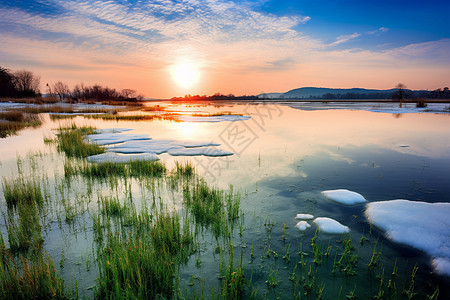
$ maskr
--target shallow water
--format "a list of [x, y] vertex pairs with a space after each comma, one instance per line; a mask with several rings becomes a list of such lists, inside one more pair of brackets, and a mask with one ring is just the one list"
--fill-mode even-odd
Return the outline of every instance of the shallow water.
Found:
[[[157, 156], [170, 167], [177, 161], [189, 160], [194, 164], [197, 172], [211, 184], [224, 188], [232, 184], [235, 190], [242, 193], [243, 224], [233, 232], [236, 262], [242, 252], [246, 279], [252, 274], [252, 282], [260, 298], [291, 298], [297, 289], [288, 278], [298, 260], [299, 244], [307, 251], [317, 228], [314, 224], [303, 233], [295, 229], [295, 214], [303, 213], [332, 218], [349, 227], [352, 233], [343, 236], [319, 233], [318, 241], [325, 251], [328, 246], [338, 247], [344, 239], [351, 238], [360, 258], [356, 276], [332, 275], [333, 257], [326, 259], [317, 271], [317, 279], [324, 287], [324, 299], [344, 298], [356, 285], [356, 293], [361, 300], [377, 293], [379, 283], [375, 278], [382, 266], [387, 274], [391, 273], [395, 264], [399, 269], [399, 299], [403, 287], [409, 283], [411, 271], [415, 265], [419, 266], [415, 288], [425, 294], [431, 294], [439, 283], [441, 300], [449, 296], [449, 279], [434, 272], [430, 263], [431, 258], [423, 252], [387, 239], [382, 231], [371, 227], [364, 215], [365, 204], [346, 206], [327, 199], [320, 193], [325, 190], [346, 189], [360, 193], [370, 202], [400, 199], [429, 202], [450, 202], [450, 115], [445, 113], [413, 113], [403, 114], [358, 110], [338, 109], [308, 106], [305, 110], [282, 104], [218, 104], [214, 105], [172, 104], [168, 109], [184, 113], [214, 113], [220, 111], [229, 111], [250, 116], [247, 120], [216, 122], [182, 122], [158, 120], [148, 122], [110, 121], [87, 119], [79, 116], [71, 120], [51, 121], [48, 115], [43, 115], [44, 125], [40, 128], [23, 130], [19, 135], [0, 140], [0, 177], [12, 178], [17, 172], [17, 156], [23, 161], [25, 172], [35, 172], [43, 177], [47, 176], [50, 187], [57, 186], [63, 171], [64, 158], [50, 146], [44, 144], [43, 138], [54, 136], [56, 127], [72, 124], [95, 126], [99, 128], [130, 128], [129, 134], [147, 134], [154, 139], [208, 141], [221, 144], [218, 148], [233, 152], [233, 156], [219, 157], [175, 157], [165, 153]], [[75, 180], [67, 190], [67, 198], [86, 208], [77, 215], [77, 222], [58, 226], [58, 215], [64, 215], [64, 208], [57, 205], [47, 215], [48, 223], [44, 239], [46, 248], [57, 265], [63, 254], [66, 260], [60, 271], [66, 282], [72, 282], [75, 274], [81, 295], [92, 296], [97, 274], [93, 253], [92, 223], [89, 213], [97, 208], [97, 194], [107, 194], [110, 188], [107, 183], [88, 186], [81, 180]], [[180, 269], [181, 286], [189, 293], [200, 286], [197, 277], [193, 288], [188, 285], [192, 275], [205, 279], [205, 293], [220, 285], [217, 266], [217, 243], [213, 237], [205, 235], [201, 242], [201, 252], [192, 256], [190, 261]], [[376, 243], [383, 246], [381, 261], [373, 272], [366, 269]], [[179, 210], [180, 193], [162, 192], [160, 197]], [[133, 193], [139, 200], [151, 197], [137, 180], [132, 185]], [[268, 274], [278, 268], [279, 285], [274, 288], [267, 287]], [[281, 258], [290, 244], [291, 261], [287, 263]], [[279, 255], [278, 259], [266, 255], [269, 246]], [[52, 189], [49, 193], [56, 198], [66, 193]], [[0, 220], [0, 230], [6, 238], [5, 220]], [[127, 188], [118, 184], [116, 193], [123, 194]], [[255, 258], [251, 259], [249, 253], [253, 244]], [[5, 211], [5, 201], [1, 194], [2, 211]], [[368, 239], [362, 246], [359, 242], [363, 236]], [[169, 105], [153, 102], [147, 105]], [[93, 196], [87, 196], [89, 187]]]

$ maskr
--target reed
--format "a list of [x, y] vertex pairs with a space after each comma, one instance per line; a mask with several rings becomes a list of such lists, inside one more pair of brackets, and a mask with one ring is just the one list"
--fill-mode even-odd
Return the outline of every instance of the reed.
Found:
[[144, 161], [138, 160], [136, 161], [131, 161], [129, 165], [130, 173], [133, 176], [137, 177], [141, 176], [148, 177], [162, 177], [166, 172], [166, 168], [164, 164], [162, 162], [158, 161]]
[[90, 144], [85, 142], [84, 138], [86, 135], [95, 133], [94, 128], [90, 127], [78, 127], [73, 124], [71, 128], [59, 128], [59, 132], [57, 136], [57, 150], [64, 153], [68, 157], [73, 157], [82, 158], [98, 154], [105, 152], [104, 147], [94, 144]]
[[31, 261], [21, 257], [21, 268], [9, 255], [5, 261], [0, 259], [0, 299], [70, 299], [70, 295], [66, 292], [63, 280], [57, 274], [54, 263], [47, 253], [46, 257], [39, 255], [35, 257]]
[[116, 176], [127, 177], [127, 170], [125, 164], [121, 164], [109, 162], [105, 162], [103, 163], [97, 163], [87, 164], [82, 167], [80, 171], [83, 176], [90, 178], [107, 178], [112, 176]]
[[4, 178], [2, 186], [5, 199], [8, 206], [15, 206], [20, 202], [26, 204], [34, 204], [43, 205], [44, 199], [41, 190], [40, 184], [37, 180], [33, 179], [29, 180], [25, 180], [22, 176], [18, 178], [13, 180], [8, 180]]
[[39, 117], [39, 116], [21, 113], [22, 112], [0, 112], [0, 138], [5, 138], [16, 133], [21, 130], [28, 127], [36, 127], [41, 126], [42, 122]]
[[178, 161], [175, 161], [175, 173], [180, 176], [185, 176], [189, 177], [194, 175], [195, 173], [195, 169], [193, 165], [192, 165], [190, 161], [187, 161], [183, 163]]
[[178, 215], [164, 213], [157, 216], [157, 220], [152, 226], [148, 226], [148, 232], [134, 233], [130, 232], [128, 236], [110, 233], [107, 238], [106, 247], [98, 253], [99, 276], [97, 286], [96, 297], [101, 299], [108, 298], [120, 299], [127, 298], [151, 299], [160, 298], [171, 298], [174, 292], [174, 281], [177, 265], [192, 253], [193, 237], [187, 225], [182, 226]]

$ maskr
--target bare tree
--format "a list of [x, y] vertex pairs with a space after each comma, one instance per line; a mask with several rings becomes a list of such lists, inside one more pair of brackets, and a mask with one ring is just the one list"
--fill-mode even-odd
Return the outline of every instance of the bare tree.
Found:
[[395, 87], [397, 90], [393, 95], [393, 99], [398, 99], [399, 101], [399, 107], [402, 107], [402, 103], [405, 97], [405, 93], [406, 85], [402, 83], [398, 83]]
[[122, 89], [120, 94], [125, 98], [136, 98], [137, 94], [137, 91], [133, 89]]
[[40, 76], [32, 74], [33, 72], [25, 70], [20, 70], [13, 73], [14, 79], [14, 84], [16, 89], [21, 97], [33, 97], [39, 94]]
[[58, 81], [53, 85], [52, 92], [62, 101], [70, 96], [70, 90], [67, 84], [60, 81]]

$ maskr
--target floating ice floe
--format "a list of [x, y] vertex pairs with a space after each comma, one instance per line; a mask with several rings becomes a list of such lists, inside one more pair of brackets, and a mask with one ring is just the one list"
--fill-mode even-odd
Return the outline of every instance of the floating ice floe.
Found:
[[347, 233], [351, 230], [346, 226], [333, 219], [326, 217], [318, 217], [320, 218], [316, 218], [313, 222], [318, 226], [320, 231], [325, 233], [336, 234], [342, 234]]
[[211, 148], [205, 148], [201, 147], [203, 148], [186, 148], [172, 149], [168, 151], [168, 155], [169, 154], [173, 156], [201, 156], [199, 155], [207, 156], [211, 156], [215, 157], [218, 156], [226, 156], [233, 155], [233, 153], [231, 152], [219, 149]]
[[344, 189], [336, 189], [338, 190], [333, 190], [323, 191], [322, 194], [327, 198], [331, 200], [342, 204], [351, 205], [362, 203], [366, 202], [366, 200], [363, 196], [358, 193]]
[[132, 141], [108, 148], [108, 151], [119, 153], [127, 154], [144, 153], [152, 153], [159, 154], [167, 152], [172, 149], [177, 148], [183, 148], [179, 145], [173, 140], [142, 140], [140, 141]]
[[181, 116], [178, 118], [180, 121], [189, 122], [214, 122], [233, 121], [231, 122], [238, 121], [246, 120], [250, 119], [250, 116], [236, 115], [222, 115], [220, 116]]
[[219, 146], [220, 144], [212, 142], [181, 140], [173, 140], [169, 139], [153, 140], [148, 135], [142, 134], [122, 134], [129, 129], [121, 128], [115, 128], [113, 129], [103, 129], [99, 130], [100, 133], [87, 136], [87, 140], [107, 147], [106, 150], [113, 153], [120, 154], [150, 154], [157, 155], [168, 152], [170, 155], [177, 156], [197, 156], [201, 155], [206, 156], [224, 156], [233, 155], [232, 152], [209, 147], [215, 146]]
[[87, 135], [87, 139], [92, 141], [99, 145], [106, 145], [117, 144], [126, 142], [130, 141], [143, 140], [150, 140], [151, 138], [146, 134], [126, 134], [111, 132], [103, 132], [103, 133]]
[[298, 230], [303, 231], [304, 231], [308, 228], [312, 226], [311, 225], [307, 223], [309, 222], [303, 221], [299, 221], [295, 226]]
[[383, 230], [388, 238], [396, 242], [403, 243], [426, 252], [433, 257], [432, 264], [437, 272], [450, 276], [450, 203], [430, 203], [405, 200], [400, 199], [387, 201], [369, 203], [365, 213], [370, 223]]
[[295, 218], [296, 219], [305, 220], [309, 220], [314, 219], [314, 216], [310, 214], [297, 214]]
[[90, 156], [86, 159], [90, 162], [101, 163], [107, 162], [118, 163], [129, 163], [132, 161], [154, 161], [158, 160], [158, 158], [155, 154], [149, 153], [140, 154], [134, 155], [121, 155], [114, 153], [110, 153], [105, 153], [100, 154], [96, 155]]
[[100, 134], [101, 133], [120, 133], [130, 131], [133, 129], [125, 128], [106, 128], [104, 129], [96, 129], [95, 131]]

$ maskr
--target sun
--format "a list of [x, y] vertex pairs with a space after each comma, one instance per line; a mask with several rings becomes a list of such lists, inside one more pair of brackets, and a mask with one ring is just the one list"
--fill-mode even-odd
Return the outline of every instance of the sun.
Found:
[[188, 88], [191, 87], [197, 83], [199, 75], [199, 72], [197, 67], [194, 63], [185, 61], [186, 62], [181, 62], [173, 66], [171, 71], [174, 81], [180, 86], [184, 88]]

